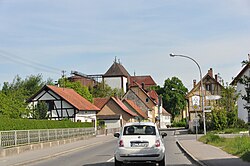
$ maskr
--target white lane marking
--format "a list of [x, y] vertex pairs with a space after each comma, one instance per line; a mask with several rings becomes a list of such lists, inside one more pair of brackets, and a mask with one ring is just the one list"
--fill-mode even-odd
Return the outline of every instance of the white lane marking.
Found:
[[106, 162], [110, 162], [114, 160], [114, 157], [112, 157], [112, 158], [106, 161]]

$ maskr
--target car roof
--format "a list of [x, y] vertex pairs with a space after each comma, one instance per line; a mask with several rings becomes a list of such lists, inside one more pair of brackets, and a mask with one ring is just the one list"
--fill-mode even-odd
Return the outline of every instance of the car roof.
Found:
[[125, 124], [124, 127], [134, 125], [143, 125], [154, 126], [156, 125], [152, 122], [132, 122]]

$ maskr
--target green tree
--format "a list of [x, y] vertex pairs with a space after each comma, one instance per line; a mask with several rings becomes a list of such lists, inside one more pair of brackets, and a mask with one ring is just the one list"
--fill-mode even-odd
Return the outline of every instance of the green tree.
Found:
[[112, 94], [112, 88], [103, 82], [102, 82], [100, 83], [99, 83], [92, 88], [91, 91], [92, 94], [94, 98], [101, 98], [110, 97]]
[[102, 82], [96, 85], [90, 90], [94, 98], [105, 98], [109, 97], [114, 96], [122, 97], [124, 93], [122, 89], [116, 89], [118, 88], [113, 89], [108, 85], [104, 82]]
[[35, 106], [34, 118], [37, 119], [47, 119], [48, 104], [47, 106], [46, 102], [42, 101], [41, 101], [39, 102], [38, 103], [36, 107]]
[[238, 96], [239, 96], [236, 91], [235, 87], [228, 85], [222, 89], [222, 93], [221, 94], [222, 98], [220, 100], [219, 107], [227, 111], [225, 112], [226, 114], [228, 123], [227, 127], [232, 127], [236, 126], [238, 118], [237, 113], [237, 108], [236, 104]]
[[12, 118], [16, 118], [25, 117], [29, 116], [29, 111], [30, 110], [26, 109], [28, 104], [27, 105], [26, 100], [29, 98], [43, 86], [47, 83], [42, 80], [42, 75], [35, 75], [37, 76], [32, 75], [28, 77], [24, 80], [19, 76], [17, 75], [13, 80], [11, 83], [7, 82], [5, 82], [0, 93], [0, 99], [1, 97], [0, 106], [0, 114]]
[[26, 106], [28, 105], [24, 102], [24, 98], [20, 91], [14, 91], [11, 93], [3, 93], [1, 90], [0, 95], [0, 115], [4, 115], [5, 117], [14, 118], [19, 118], [23, 116], [23, 115], [27, 115], [27, 111]]
[[91, 102], [93, 101], [93, 99], [92, 95], [87, 87], [82, 85], [80, 82], [71, 82], [67, 79], [66, 78], [62, 78], [58, 80], [59, 85], [60, 85], [64, 87], [73, 89], [79, 94], [86, 99]]
[[226, 128], [227, 126], [227, 113], [225, 109], [214, 109], [212, 112], [212, 126], [211, 126], [213, 130], [222, 130]]
[[173, 120], [176, 116], [180, 115], [181, 111], [184, 110], [185, 107], [187, 103], [185, 97], [188, 90], [183, 84], [181, 80], [176, 77], [172, 77], [171, 80], [169, 77], [166, 81], [165, 79], [164, 86], [162, 87], [156, 87], [156, 90], [158, 94], [162, 96], [163, 106], [169, 113], [171, 113]]

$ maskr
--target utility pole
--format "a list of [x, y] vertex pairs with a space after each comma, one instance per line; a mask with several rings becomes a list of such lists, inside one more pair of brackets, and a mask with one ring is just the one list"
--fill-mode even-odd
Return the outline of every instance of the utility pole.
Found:
[[62, 70], [62, 74], [63, 84], [63, 88], [65, 88], [65, 81], [66, 73], [65, 75], [66, 71], [64, 70]]

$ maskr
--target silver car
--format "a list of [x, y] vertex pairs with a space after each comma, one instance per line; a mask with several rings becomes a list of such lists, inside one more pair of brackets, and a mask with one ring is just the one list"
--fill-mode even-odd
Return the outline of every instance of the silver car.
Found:
[[158, 163], [159, 166], [165, 166], [165, 149], [164, 144], [162, 140], [167, 134], [165, 133], [160, 134], [157, 127], [154, 123], [150, 122], [138, 122], [134, 123], [129, 123], [124, 126], [123, 127], [120, 133], [115, 133], [114, 136], [118, 138], [118, 143], [117, 148], [116, 148], [114, 157], [115, 159], [115, 166], [120, 166], [124, 163]]

